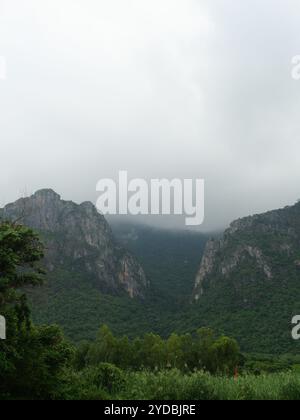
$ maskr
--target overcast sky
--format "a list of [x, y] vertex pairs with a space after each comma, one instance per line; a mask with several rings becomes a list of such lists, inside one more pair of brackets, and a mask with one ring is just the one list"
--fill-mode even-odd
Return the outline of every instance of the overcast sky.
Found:
[[0, 53], [7, 61], [7, 80], [0, 80], [0, 138], [1, 146], [0, 187], [0, 205], [14, 200], [26, 191], [30, 193], [41, 188], [53, 188], [65, 198], [77, 201], [96, 200], [96, 183], [101, 178], [116, 177], [120, 169], [128, 170], [130, 177], [157, 178], [161, 177], [204, 178], [206, 182], [206, 229], [222, 228], [235, 218], [295, 203], [300, 196], [300, 83], [291, 78], [291, 58], [300, 54], [300, 4], [299, 0], [8, 0], [0, 0]]

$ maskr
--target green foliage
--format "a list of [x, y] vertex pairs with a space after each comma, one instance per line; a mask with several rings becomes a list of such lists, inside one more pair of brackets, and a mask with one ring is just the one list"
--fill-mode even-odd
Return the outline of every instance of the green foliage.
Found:
[[151, 300], [157, 302], [164, 302], [164, 306], [177, 311], [179, 306], [189, 303], [193, 291], [195, 276], [199, 268], [202, 254], [207, 240], [207, 236], [199, 233], [184, 231], [176, 231], [162, 230], [140, 225], [133, 225], [123, 223], [111, 225], [118, 240], [138, 258], [152, 284], [152, 291]]
[[93, 383], [99, 388], [103, 389], [109, 393], [114, 394], [120, 391], [124, 384], [124, 373], [120, 369], [113, 365], [108, 363], [101, 363], [95, 368], [91, 369], [93, 376]]
[[102, 326], [98, 334], [96, 341], [90, 344], [86, 343], [79, 344], [74, 360], [74, 366], [80, 369], [90, 366], [99, 366], [99, 364], [108, 363], [113, 364], [123, 369], [138, 370], [148, 369], [154, 371], [160, 371], [166, 369], [176, 369], [187, 372], [198, 370], [208, 371], [212, 373], [233, 374], [241, 359], [238, 344], [233, 340], [226, 337], [215, 338], [213, 332], [207, 329], [199, 330], [195, 336], [187, 335], [180, 336], [173, 333], [166, 341], [156, 334], [147, 334], [142, 338], [130, 340], [126, 337], [119, 338], [114, 336], [107, 326]]
[[60, 378], [62, 368], [68, 364], [72, 357], [73, 351], [72, 347], [66, 343], [58, 327], [32, 327], [29, 329], [16, 330], [14, 340], [10, 339], [4, 343], [0, 343], [0, 355], [5, 358], [9, 368], [0, 371], [0, 395], [8, 395], [12, 398], [43, 399], [51, 399], [55, 394]]
[[62, 369], [71, 359], [73, 350], [65, 341], [61, 332], [58, 327], [33, 327], [30, 318], [30, 314], [25, 295], [19, 292], [20, 288], [26, 286], [40, 284], [42, 271], [38, 263], [43, 255], [43, 248], [37, 236], [29, 229], [20, 225], [9, 223], [0, 223], [0, 313], [6, 317], [7, 325], [7, 340], [0, 341], [0, 399], [14, 398], [43, 399], [52, 397], [56, 391], [57, 385]]
[[42, 271], [38, 264], [43, 256], [43, 247], [37, 235], [24, 226], [7, 222], [0, 224], [0, 307], [2, 308], [8, 304], [15, 303], [22, 300], [24, 305], [24, 298], [20, 297], [16, 290], [27, 285], [35, 285], [41, 283], [42, 279], [41, 277]]
[[[130, 371], [124, 372], [118, 371], [116, 378], [113, 374], [110, 385], [110, 392], [94, 373], [94, 368], [86, 368], [78, 373], [70, 370], [65, 373], [64, 379], [65, 384], [59, 389], [63, 390], [58, 399], [77, 400], [159, 400], [171, 401], [175, 400], [179, 401], [186, 400], [198, 401], [217, 400], [300, 400], [300, 376], [288, 372], [284, 373], [257, 376], [246, 374], [236, 379], [225, 376], [212, 375], [204, 372], [183, 373], [176, 369], [164, 370], [157, 372], [146, 371], [134, 372]], [[114, 372], [113, 366], [109, 366], [108, 371]]]
[[129, 373], [127, 379], [124, 390], [120, 395], [121, 399], [169, 400], [277, 400], [299, 400], [300, 382], [300, 377], [290, 373], [286, 373], [256, 376], [252, 375], [244, 375], [237, 379], [229, 378], [225, 376], [213, 376], [208, 373], [198, 372], [187, 374], [183, 374], [175, 369], [170, 371], [163, 371], [158, 373], [148, 372]]
[[288, 400], [286, 401], [292, 400], [292, 401], [296, 400], [300, 400], [300, 387], [299, 378], [298, 378], [292, 377], [294, 378], [290, 378], [288, 382], [283, 384], [283, 385], [280, 391], [280, 395], [279, 396], [280, 400]]
[[207, 238], [202, 235], [151, 229], [141, 226], [129, 226], [123, 225], [114, 227], [115, 234], [130, 251], [135, 254], [144, 268], [152, 286], [151, 290], [145, 301], [132, 300], [125, 296], [111, 296], [101, 293], [90, 279], [85, 278], [79, 271], [71, 270], [67, 263], [63, 270], [57, 270], [48, 274], [46, 286], [29, 290], [29, 298], [34, 322], [38, 324], [59, 324], [68, 338], [77, 343], [83, 340], [93, 340], [100, 324], [106, 324], [117, 336], [126, 335], [131, 338], [151, 332], [166, 339], [173, 333], [184, 335], [188, 333], [195, 335], [199, 327], [210, 327], [219, 334], [235, 338], [244, 352], [256, 352], [268, 354], [299, 353], [300, 343], [291, 339], [291, 317], [300, 312], [300, 294], [299, 281], [300, 271], [295, 264], [295, 260], [299, 259], [299, 245], [291, 244], [295, 254], [288, 257], [286, 251], [281, 251], [281, 244], [290, 240], [285, 234], [262, 233], [261, 223], [251, 232], [245, 232], [230, 240], [224, 258], [236, 249], [237, 244], [247, 243], [258, 248], [264, 247], [264, 252], [272, 269], [274, 278], [267, 281], [262, 271], [257, 269], [254, 259], [246, 255], [236, 271], [225, 281], [217, 277], [206, 287], [205, 294], [199, 305], [191, 305], [191, 299], [196, 273], [199, 268], [202, 254]]
[[[141, 400], [300, 400], [300, 377], [299, 373], [300, 357], [287, 354], [281, 357], [254, 355], [243, 357], [240, 352], [236, 341], [225, 336], [218, 337], [210, 329], [202, 328], [189, 333], [178, 334], [180, 327], [167, 338], [149, 332], [141, 338], [120, 337], [113, 334], [108, 326], [101, 327], [94, 342], [81, 342], [76, 350], [66, 342], [58, 326], [33, 326], [25, 295], [19, 289], [40, 283], [42, 271], [38, 265], [43, 253], [42, 246], [37, 236], [27, 228], [3, 222], [0, 226], [0, 313], [6, 316], [9, 335], [6, 341], [0, 341], [0, 400], [14, 399], [89, 400], [130, 399]], [[196, 325], [198, 319], [191, 314], [185, 318], [188, 325]], [[144, 316], [144, 321], [151, 312], [149, 307]], [[129, 322], [124, 309], [124, 324]], [[132, 317], [139, 315], [138, 308]], [[208, 326], [208, 320], [201, 321]], [[70, 308], [70, 316], [75, 312]], [[113, 302], [108, 300], [107, 306]]]
[[215, 371], [220, 372], [224, 372], [229, 374], [233, 372], [235, 367], [239, 364], [239, 348], [237, 342], [227, 337], [221, 337], [213, 344], [212, 351], [216, 364]]
[[[105, 324], [117, 335], [126, 335], [131, 338], [151, 332], [164, 337], [169, 336], [172, 332], [185, 333], [184, 317], [186, 309], [190, 307], [190, 299], [193, 289], [195, 276], [199, 267], [202, 251], [205, 245], [206, 239], [205, 235], [182, 232], [172, 232], [157, 230], [141, 226], [134, 227], [134, 234], [132, 234], [132, 226], [122, 225], [118, 227], [113, 226], [116, 237], [125, 247], [135, 255], [143, 267], [152, 286], [145, 301], [131, 300], [128, 296], [113, 296], [101, 293], [93, 281], [80, 273], [80, 270], [74, 269], [68, 261], [64, 261], [64, 268], [48, 273], [46, 282], [43, 287], [30, 290], [28, 294], [34, 322], [38, 324], [50, 324], [54, 323], [60, 325], [68, 338], [77, 343], [83, 340], [93, 340], [100, 325]], [[180, 325], [174, 325], [180, 312], [183, 316]], [[198, 327], [199, 320], [192, 326]]]
[[209, 382], [209, 376], [200, 372], [189, 375], [183, 375], [180, 371], [176, 370], [164, 371], [156, 373], [151, 372], [129, 373], [127, 376], [126, 388], [121, 393], [121, 399], [146, 400], [213, 400], [217, 399], [213, 388]]
[[89, 368], [78, 371], [69, 368], [65, 369], [57, 385], [53, 399], [56, 400], [81, 400], [85, 401], [94, 400], [108, 400], [112, 398], [106, 391], [98, 387], [97, 380], [95, 382], [95, 376], [93, 368]]

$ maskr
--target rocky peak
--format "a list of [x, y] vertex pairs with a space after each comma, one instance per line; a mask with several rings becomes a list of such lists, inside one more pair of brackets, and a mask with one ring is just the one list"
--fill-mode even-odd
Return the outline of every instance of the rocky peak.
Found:
[[51, 189], [41, 189], [34, 193], [33, 198], [40, 198], [48, 200], [53, 200], [58, 201], [56, 200], [61, 200], [61, 196]]
[[[235, 287], [236, 296], [247, 294], [247, 288], [257, 282], [265, 282], [267, 288], [272, 283], [286, 280], [282, 275], [289, 272], [295, 277], [296, 265], [295, 261], [299, 261], [300, 252], [300, 206], [298, 202], [297, 205], [259, 215], [248, 217], [234, 221], [226, 231], [221, 239], [209, 241], [203, 256], [200, 268], [195, 281], [194, 299], [198, 302], [208, 289], [223, 281]], [[247, 302], [251, 301], [247, 297]]]
[[79, 271], [102, 290], [108, 293], [121, 293], [125, 291], [130, 297], [143, 297], [148, 284], [143, 270], [133, 256], [116, 244], [111, 230], [105, 218], [100, 214], [92, 203], [86, 202], [79, 205], [73, 202], [62, 200], [59, 194], [50, 189], [44, 189], [27, 198], [23, 198], [7, 206], [0, 212], [0, 216], [4, 219], [18, 221], [40, 232], [46, 243], [47, 253], [45, 261], [49, 269], [53, 271], [67, 266], [69, 270]]

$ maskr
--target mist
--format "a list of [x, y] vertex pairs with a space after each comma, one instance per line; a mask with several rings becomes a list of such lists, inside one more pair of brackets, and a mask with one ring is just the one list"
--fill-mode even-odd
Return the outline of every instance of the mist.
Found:
[[[126, 170], [131, 178], [155, 179], [160, 178], [204, 179], [206, 185], [204, 230], [219, 230], [237, 218], [292, 204], [300, 198], [299, 143], [300, 123], [300, 82], [292, 78], [292, 58], [300, 54], [300, 2], [290, 0], [212, 0], [208, 1], [186, 0], [109, 0], [0, 0], [0, 55], [6, 62], [6, 77], [0, 79], [0, 127], [1, 131], [0, 206], [42, 188], [52, 188], [68, 200], [97, 202], [96, 184], [102, 178], [117, 178], [120, 170]], [[142, 219], [145, 223], [172, 228], [184, 228], [181, 217], [151, 217]]]

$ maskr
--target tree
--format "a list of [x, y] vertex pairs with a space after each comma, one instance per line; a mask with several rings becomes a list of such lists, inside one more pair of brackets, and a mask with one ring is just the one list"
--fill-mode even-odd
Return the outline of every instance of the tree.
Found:
[[162, 367], [164, 363], [164, 343], [160, 336], [150, 333], [152, 334], [146, 334], [142, 342], [140, 357], [141, 362], [144, 367], [152, 369], [158, 369]]
[[125, 369], [129, 368], [132, 362], [132, 346], [130, 341], [128, 337], [124, 336], [116, 341], [115, 355], [114, 359], [114, 363], [118, 366], [123, 369]]
[[214, 343], [213, 348], [213, 352], [215, 357], [216, 365], [216, 371], [220, 373], [230, 374], [234, 374], [234, 369], [238, 366], [240, 359], [240, 350], [237, 342], [233, 339], [226, 337], [221, 337]]
[[211, 329], [207, 328], [202, 328], [197, 331], [196, 353], [197, 355], [197, 363], [196, 367], [205, 370], [209, 372], [214, 373], [215, 367], [215, 362], [214, 358], [215, 356], [213, 350], [213, 346], [215, 341], [214, 338], [214, 333]]
[[176, 334], [172, 334], [167, 341], [166, 345], [167, 359], [168, 367], [176, 368], [180, 369], [184, 367], [184, 354], [182, 350], [181, 340], [179, 336]]
[[103, 325], [100, 329], [97, 336], [95, 343], [91, 345], [90, 349], [87, 356], [88, 362], [93, 365], [97, 365], [101, 363], [114, 363], [115, 353], [117, 341], [107, 325]]
[[58, 391], [59, 380], [63, 370], [70, 360], [73, 351], [71, 346], [66, 343], [61, 332], [58, 327], [33, 327], [30, 318], [30, 313], [25, 294], [19, 291], [26, 286], [40, 284], [42, 280], [43, 271], [40, 266], [40, 262], [43, 256], [43, 246], [38, 237], [33, 231], [23, 226], [7, 222], [0, 224], [0, 313], [5, 316], [7, 323], [7, 340], [0, 341], [0, 399], [11, 398], [47, 399], [54, 398]]
[[87, 364], [88, 360], [88, 354], [90, 350], [90, 343], [87, 341], [83, 341], [81, 342], [80, 342], [76, 349], [73, 364], [76, 370], [81, 370], [85, 368]]
[[28, 228], [21, 225], [16, 225], [8, 222], [0, 224], [0, 307], [3, 311], [4, 306], [11, 304], [15, 304], [23, 300], [24, 304], [24, 297], [16, 291], [25, 286], [40, 284], [44, 273], [39, 264], [44, 254], [43, 246], [38, 237], [33, 231]]

